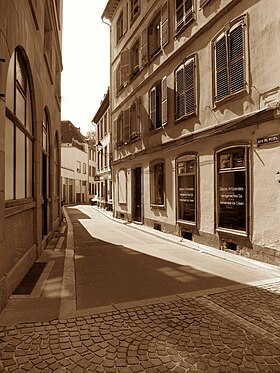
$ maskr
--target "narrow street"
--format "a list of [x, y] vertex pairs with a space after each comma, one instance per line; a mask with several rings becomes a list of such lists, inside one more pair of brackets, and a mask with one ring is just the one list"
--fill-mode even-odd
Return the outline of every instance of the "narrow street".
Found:
[[279, 372], [280, 356], [280, 272], [277, 268], [241, 258], [225, 253], [219, 258], [212, 249], [204, 247], [190, 248], [191, 244], [139, 226], [123, 224], [89, 206], [67, 207], [68, 235], [64, 226], [55, 244], [51, 243], [43, 255], [43, 259], [52, 265], [49, 271], [43, 272], [30, 295], [13, 295], [0, 316], [0, 345], [1, 352], [0, 372], [162, 372]]

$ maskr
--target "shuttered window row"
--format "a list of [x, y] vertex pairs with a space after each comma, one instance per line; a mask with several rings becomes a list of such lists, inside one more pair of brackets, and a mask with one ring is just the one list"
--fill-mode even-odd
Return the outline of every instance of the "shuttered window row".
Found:
[[121, 112], [118, 118], [114, 122], [114, 141], [117, 147], [121, 146], [128, 143], [132, 140], [141, 136], [140, 108], [140, 98], [137, 98], [129, 108]]
[[244, 23], [243, 21], [236, 24], [227, 31], [221, 34], [214, 43], [215, 71], [215, 101], [221, 100], [228, 96], [244, 89], [246, 84], [245, 77], [245, 58], [244, 35]]

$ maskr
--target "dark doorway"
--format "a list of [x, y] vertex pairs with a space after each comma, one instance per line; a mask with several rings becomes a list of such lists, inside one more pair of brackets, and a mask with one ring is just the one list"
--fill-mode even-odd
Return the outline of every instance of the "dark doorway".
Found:
[[133, 174], [134, 178], [133, 183], [133, 188], [132, 195], [133, 199], [132, 203], [133, 209], [133, 220], [135, 221], [142, 222], [142, 178], [141, 173], [142, 175], [142, 171], [141, 167], [140, 167], [133, 169]]

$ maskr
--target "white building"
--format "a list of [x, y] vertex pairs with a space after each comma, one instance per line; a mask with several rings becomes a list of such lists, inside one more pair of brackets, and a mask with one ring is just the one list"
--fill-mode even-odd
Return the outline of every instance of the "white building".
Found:
[[76, 127], [69, 121], [61, 121], [61, 131], [62, 137], [61, 142], [61, 166], [62, 188], [62, 199], [66, 204], [79, 203], [89, 203], [89, 178], [88, 173], [89, 163], [88, 144], [84, 136], [80, 133], [80, 129]]

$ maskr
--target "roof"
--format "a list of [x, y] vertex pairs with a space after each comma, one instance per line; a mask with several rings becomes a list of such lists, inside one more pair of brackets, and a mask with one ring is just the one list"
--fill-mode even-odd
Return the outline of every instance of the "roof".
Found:
[[102, 19], [106, 18], [107, 19], [111, 21], [119, 4], [122, 1], [120, 0], [109, 0], [106, 6], [102, 15]]
[[92, 123], [96, 123], [97, 124], [104, 114], [108, 108], [109, 106], [109, 88], [108, 90], [100, 104], [100, 105], [95, 115], [92, 120]]
[[64, 143], [72, 143], [73, 139], [81, 143], [85, 143], [85, 136], [82, 135], [80, 131], [80, 128], [74, 126], [72, 122], [67, 120], [65, 121], [61, 121], [61, 142]]

